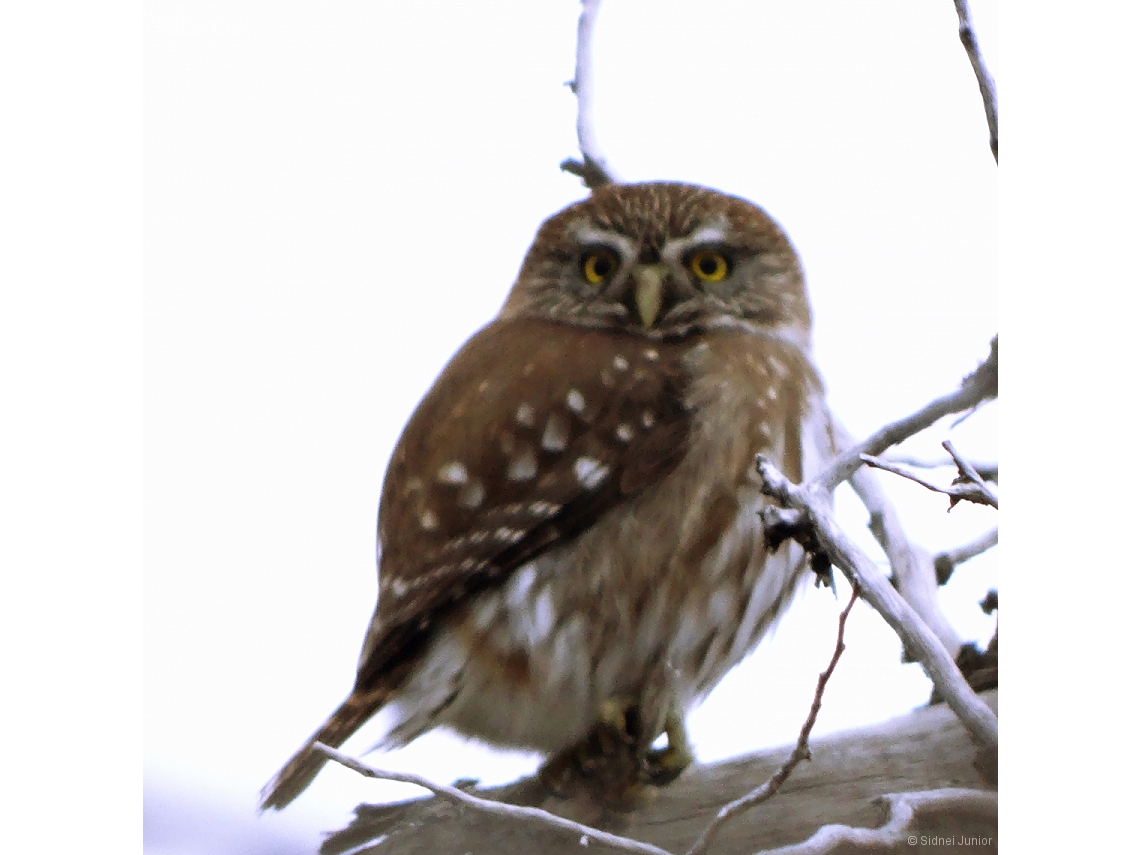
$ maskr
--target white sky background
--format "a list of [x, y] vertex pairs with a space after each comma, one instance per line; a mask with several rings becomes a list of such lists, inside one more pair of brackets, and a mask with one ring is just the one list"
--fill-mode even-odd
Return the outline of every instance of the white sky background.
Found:
[[[240, 816], [253, 812], [258, 789], [347, 694], [375, 594], [374, 515], [384, 469], [404, 421], [452, 353], [498, 310], [540, 221], [586, 193], [557, 163], [576, 154], [575, 100], [562, 84], [572, 77], [578, 3], [568, 0], [477, 3], [156, 2], [148, 6], [146, 102], [147, 467], [145, 752], [148, 785], [167, 811], [184, 795]], [[704, 184], [756, 201], [784, 225], [803, 258], [816, 317], [815, 350], [836, 412], [860, 436], [942, 394], [979, 362], [998, 327], [997, 182], [977, 85], [959, 41], [953, 3], [892, 0], [872, 3], [606, 0], [596, 42], [597, 134], [610, 165], [626, 180], [672, 179]], [[689, 721], [700, 759], [712, 760], [794, 739], [833, 645], [840, 598], [810, 589], [759, 653], [731, 674]], [[877, 721], [924, 703], [930, 686], [916, 665], [900, 666], [898, 640], [862, 606], [850, 622], [847, 651], [828, 690], [816, 734]], [[415, 793], [330, 767], [298, 802], [258, 827], [307, 840], [344, 824], [356, 803]], [[438, 732], [371, 762], [449, 782], [461, 775], [502, 782], [534, 768], [534, 758], [497, 754]], [[892, 478], [887, 483], [914, 538], [932, 551], [960, 544], [993, 524], [986, 509], [945, 510], [945, 500]], [[994, 625], [975, 605], [998, 582], [996, 550], [960, 568], [942, 600], [963, 637], [986, 643]], [[942, 424], [915, 451], [930, 457], [947, 436], [967, 455], [996, 461], [998, 408], [992, 404], [952, 432]], [[981, 45], [1001, 91], [1002, 71], [993, 0], [973, 5]], [[848, 528], [871, 547], [855, 501], [840, 495]], [[380, 736], [373, 726], [348, 745], [362, 751]]]

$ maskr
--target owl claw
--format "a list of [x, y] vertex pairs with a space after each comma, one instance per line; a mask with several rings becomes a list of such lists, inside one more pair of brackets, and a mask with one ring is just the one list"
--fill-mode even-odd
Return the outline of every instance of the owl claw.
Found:
[[656, 786], [663, 786], [675, 780], [695, 759], [682, 718], [678, 712], [670, 711], [667, 717], [664, 731], [669, 743], [665, 748], [649, 750], [646, 755], [644, 773], [647, 782]]
[[672, 782], [694, 761], [694, 755], [680, 714], [671, 710], [666, 716], [664, 730], [668, 743], [665, 748], [644, 750], [642, 717], [637, 705], [625, 699], [612, 699], [601, 706], [598, 723], [583, 740], [552, 757], [539, 772], [540, 779], [553, 794], [569, 799], [583, 786], [605, 805], [620, 812], [629, 811], [655, 792], [654, 788]]

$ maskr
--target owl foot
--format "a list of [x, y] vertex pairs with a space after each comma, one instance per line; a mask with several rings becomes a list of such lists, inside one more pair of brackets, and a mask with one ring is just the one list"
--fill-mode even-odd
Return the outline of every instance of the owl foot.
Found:
[[652, 749], [646, 754], [644, 774], [647, 782], [657, 786], [662, 786], [675, 780], [695, 759], [682, 716], [673, 709], [667, 715], [664, 733], [668, 741], [667, 747], [659, 749]]
[[601, 706], [599, 721], [583, 740], [557, 754], [542, 767], [538, 776], [552, 793], [570, 799], [583, 790], [611, 810], [627, 812], [655, 794], [655, 787], [673, 782], [692, 762], [694, 758], [681, 715], [673, 710], [667, 714], [664, 732], [669, 742], [665, 748], [645, 750], [648, 741], [639, 707], [625, 699], [612, 699]]
[[602, 704], [599, 721], [580, 742], [565, 749], [550, 759], [539, 771], [539, 778], [553, 794], [569, 799], [584, 791], [590, 793], [594, 799], [610, 809], [625, 811], [632, 809], [642, 792], [641, 760], [638, 756], [638, 738], [640, 726], [636, 705], [624, 699], [612, 699]]

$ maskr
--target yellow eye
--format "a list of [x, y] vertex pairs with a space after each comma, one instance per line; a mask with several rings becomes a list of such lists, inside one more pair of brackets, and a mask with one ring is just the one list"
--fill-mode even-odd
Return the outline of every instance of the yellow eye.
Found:
[[581, 266], [581, 272], [586, 281], [594, 285], [600, 284], [613, 275], [618, 269], [618, 259], [614, 252], [606, 248], [594, 248], [586, 252], [582, 259]]
[[724, 279], [729, 271], [729, 264], [727, 259], [722, 253], [711, 250], [701, 250], [694, 253], [689, 259], [688, 263], [691, 270], [699, 279], [705, 282], [718, 282]]

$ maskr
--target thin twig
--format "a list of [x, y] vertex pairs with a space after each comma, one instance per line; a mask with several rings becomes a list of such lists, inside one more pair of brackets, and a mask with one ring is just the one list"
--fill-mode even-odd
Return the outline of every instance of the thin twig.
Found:
[[[894, 454], [879, 458], [892, 463], [909, 466], [914, 468], [929, 469], [943, 468], [956, 465], [953, 458], [930, 460], [905, 455]], [[998, 483], [999, 477], [999, 468], [997, 463], [974, 461], [969, 462], [981, 477], [988, 482]]]
[[882, 428], [860, 444], [847, 450], [813, 481], [828, 494], [849, 478], [862, 464], [862, 454], [879, 455], [888, 448], [912, 436], [947, 415], [974, 407], [980, 402], [998, 396], [998, 340], [996, 336], [991, 342], [991, 351], [988, 357], [975, 371], [965, 378], [957, 391], [936, 400], [909, 416]]
[[609, 169], [602, 154], [593, 129], [593, 91], [592, 50], [593, 34], [597, 13], [601, 0], [582, 0], [582, 9], [578, 26], [575, 79], [569, 84], [578, 102], [577, 133], [582, 160], [567, 159], [559, 165], [562, 170], [578, 176], [588, 188], [593, 189], [618, 182], [617, 178]]
[[892, 586], [880, 569], [840, 528], [831, 512], [830, 489], [825, 489], [818, 478], [801, 486], [792, 484], [767, 457], [758, 454], [757, 465], [765, 493], [784, 506], [802, 511], [818, 543], [832, 561], [862, 593], [863, 598], [877, 611], [899, 636], [907, 650], [921, 663], [937, 689], [969, 732], [985, 747], [996, 747], [998, 743], [997, 717], [976, 695], [939, 639]]
[[934, 565], [937, 583], [944, 586], [953, 573], [957, 566], [987, 551], [998, 543], [998, 528], [996, 527], [977, 539], [954, 549], [938, 554], [934, 559]]
[[[979, 502], [998, 509], [998, 497], [971, 463], [959, 454], [950, 441], [946, 439], [941, 446], [950, 454], [958, 468], [960, 477], [964, 481], [963, 486], [969, 484], [977, 490], [983, 499]], [[979, 501], [971, 498], [970, 501]]]
[[808, 744], [808, 739], [821, 707], [824, 690], [845, 648], [844, 635], [846, 621], [859, 595], [859, 586], [853, 585], [851, 598], [839, 616], [836, 646], [828, 666], [819, 676], [815, 693], [808, 716], [802, 727], [796, 744], [787, 761], [763, 784], [744, 796], [723, 806], [686, 855], [703, 855], [722, 824], [732, 817], [771, 798], [780, 788], [801, 761], [812, 759]]
[[951, 498], [951, 509], [957, 501], [964, 501], [996, 507], [996, 500], [988, 489], [973, 482], [963, 483], [954, 483], [947, 487], [936, 484], [888, 461], [864, 453], [860, 458], [868, 465], [900, 476], [921, 485], [929, 490], [947, 495]]
[[316, 742], [313, 747], [334, 761], [366, 777], [412, 784], [428, 790], [436, 795], [477, 810], [515, 820], [531, 821], [572, 832], [580, 837], [581, 845], [586, 846], [589, 842], [596, 841], [617, 849], [642, 855], [671, 855], [668, 851], [655, 846], [612, 834], [560, 817], [537, 808], [511, 805], [477, 797], [454, 787], [435, 783], [415, 774], [379, 770], [322, 743]]
[[959, 37], [966, 51], [979, 85], [990, 135], [990, 147], [996, 163], [998, 159], [998, 124], [996, 90], [994, 82], [986, 67], [981, 54], [974, 28], [968, 0], [953, 0], [959, 19]]

